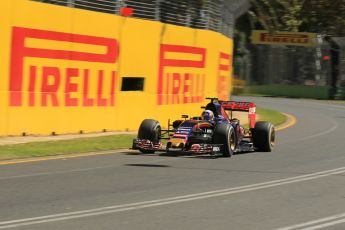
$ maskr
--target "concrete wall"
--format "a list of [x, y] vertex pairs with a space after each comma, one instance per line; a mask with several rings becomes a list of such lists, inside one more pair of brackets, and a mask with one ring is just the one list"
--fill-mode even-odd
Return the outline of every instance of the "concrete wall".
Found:
[[[24, 0], [0, 1], [0, 51], [0, 135], [20, 135], [24, 132], [28, 134], [75, 133], [80, 131], [91, 132], [104, 130], [136, 130], [143, 118], [155, 118], [166, 124], [168, 118], [175, 119], [184, 114], [196, 115], [200, 113], [200, 107], [205, 101], [204, 97], [217, 97], [228, 100], [231, 89], [230, 77], [232, 73], [232, 40], [216, 32], [180, 27], [157, 22], [123, 17]], [[121, 91], [123, 77], [138, 77], [144, 79], [143, 91]]]

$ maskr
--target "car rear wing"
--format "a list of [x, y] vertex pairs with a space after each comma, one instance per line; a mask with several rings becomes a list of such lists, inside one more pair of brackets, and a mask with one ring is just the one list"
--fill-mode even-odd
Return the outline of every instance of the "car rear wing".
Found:
[[252, 128], [256, 127], [255, 126], [256, 120], [256, 104], [252, 102], [247, 102], [229, 101], [219, 101], [220, 104], [223, 109], [226, 110], [231, 111], [248, 112], [249, 127]]

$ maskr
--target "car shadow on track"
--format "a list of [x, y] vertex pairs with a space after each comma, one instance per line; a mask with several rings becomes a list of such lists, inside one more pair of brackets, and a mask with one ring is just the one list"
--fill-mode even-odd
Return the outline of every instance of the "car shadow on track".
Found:
[[172, 153], [160, 152], [162, 153], [149, 153], [151, 154], [136, 152], [124, 152], [125, 155], [132, 155], [139, 156], [154, 157], [152, 156], [158, 157], [156, 156], [163, 157], [175, 157], [190, 158], [207, 159], [212, 159], [219, 158], [222, 156], [204, 155], [195, 155], [183, 153], [174, 152]]
[[146, 167], [157, 168], [161, 168], [172, 167], [168, 165], [156, 164], [126, 164], [125, 166], [140, 167]]
[[[157, 153], [149, 153], [151, 154], [136, 152], [124, 152], [125, 155], [132, 155], [139, 156], [154, 157], [152, 156], [158, 157], [156, 156], [165, 157], [177, 157], [186, 158], [205, 159], [210, 159], [227, 158], [220, 155], [215, 155], [205, 154], [201, 155], [193, 154], [180, 153], [176, 152], [170, 153], [165, 152]], [[256, 153], [258, 152], [249, 151], [247, 152], [242, 152], [234, 153], [234, 156], [239, 155], [244, 155]]]

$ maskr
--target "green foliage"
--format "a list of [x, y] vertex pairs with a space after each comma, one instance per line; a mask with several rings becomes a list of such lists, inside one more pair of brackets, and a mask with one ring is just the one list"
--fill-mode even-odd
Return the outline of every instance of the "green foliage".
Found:
[[251, 0], [253, 6], [253, 10], [250, 14], [253, 18], [259, 22], [266, 30], [273, 31], [277, 30], [294, 31], [298, 31], [299, 26], [302, 24], [301, 16], [301, 12], [303, 7], [303, 2], [299, 0]]
[[345, 36], [345, 0], [251, 0], [252, 5], [252, 9], [248, 14], [251, 18], [255, 29], [262, 28], [271, 31], [289, 31], [296, 32], [301, 31], [312, 32], [336, 36]]
[[257, 109], [257, 115], [258, 113], [260, 117], [259, 120], [268, 121], [269, 121], [276, 126], [282, 124], [287, 121], [287, 117], [281, 113], [277, 111], [268, 109], [260, 108]]
[[330, 35], [337, 36], [345, 36], [345, 0], [309, 0], [305, 1], [304, 8], [304, 13], [303, 11], [304, 17], [303, 23], [301, 26], [301, 30], [307, 30], [313, 32]]

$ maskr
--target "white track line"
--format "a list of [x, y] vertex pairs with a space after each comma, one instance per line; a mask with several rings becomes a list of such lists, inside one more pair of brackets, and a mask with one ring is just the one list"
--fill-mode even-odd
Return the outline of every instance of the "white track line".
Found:
[[336, 121], [331, 120], [332, 126], [328, 129], [322, 132], [320, 132], [316, 134], [311, 135], [303, 137], [304, 138], [298, 138], [298, 139], [280, 142], [276, 145], [280, 145], [294, 143], [308, 140], [313, 139], [318, 137], [327, 135], [333, 132], [337, 129], [339, 128], [339, 123], [335, 122]]
[[276, 98], [278, 99], [266, 98], [254, 97], [256, 98], [252, 98], [252, 101], [256, 101], [260, 103], [270, 103], [277, 104], [281, 105], [281, 103], [287, 104], [287, 105], [303, 107], [308, 107], [313, 109], [324, 110], [333, 111], [335, 110], [340, 111], [344, 111], [345, 107], [345, 103], [344, 105], [339, 105], [320, 101], [310, 100], [304, 100], [288, 99]]
[[318, 172], [301, 176], [294, 177], [249, 185], [206, 192], [173, 197], [148, 201], [118, 205], [85, 210], [72, 212], [61, 213], [50, 215], [36, 217], [5, 221], [0, 222], [0, 229], [5, 229], [37, 224], [53, 222], [73, 219], [101, 215], [128, 211], [160, 206], [179, 203], [222, 196], [244, 192], [274, 187], [289, 184], [317, 179], [334, 175], [345, 173], [345, 167]]
[[329, 217], [318, 219], [300, 224], [290, 226], [277, 229], [275, 230], [313, 230], [320, 229], [332, 226], [343, 223], [345, 223], [345, 213], [341, 213], [343, 214], [334, 215]]

